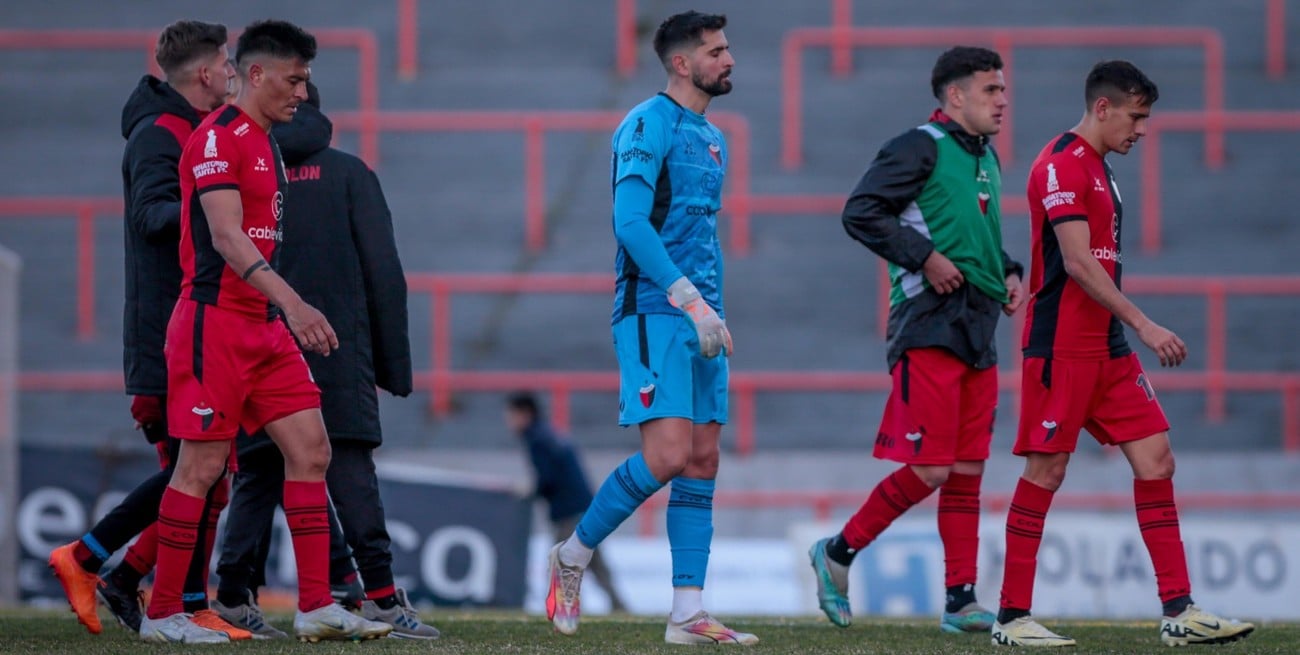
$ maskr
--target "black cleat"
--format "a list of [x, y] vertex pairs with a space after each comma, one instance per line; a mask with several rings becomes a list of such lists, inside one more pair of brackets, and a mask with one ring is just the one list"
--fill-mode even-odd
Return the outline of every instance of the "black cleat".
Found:
[[99, 602], [108, 609], [117, 620], [120, 625], [134, 633], [139, 633], [142, 619], [143, 592], [138, 589], [127, 590], [117, 587], [108, 579], [101, 579], [98, 583], [96, 590], [96, 596]]

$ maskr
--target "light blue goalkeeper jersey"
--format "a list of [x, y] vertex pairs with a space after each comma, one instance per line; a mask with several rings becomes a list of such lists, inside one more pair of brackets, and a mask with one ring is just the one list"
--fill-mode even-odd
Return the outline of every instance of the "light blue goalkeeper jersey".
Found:
[[[724, 264], [716, 226], [728, 156], [724, 135], [703, 116], [680, 105], [662, 92], [633, 108], [612, 136], [612, 187], [631, 177], [641, 177], [654, 191], [650, 222], [673, 264], [697, 287], [706, 302], [722, 317]], [[615, 323], [630, 314], [679, 313], [667, 300], [666, 289], [653, 282], [620, 243], [615, 260], [617, 279], [612, 319]]]

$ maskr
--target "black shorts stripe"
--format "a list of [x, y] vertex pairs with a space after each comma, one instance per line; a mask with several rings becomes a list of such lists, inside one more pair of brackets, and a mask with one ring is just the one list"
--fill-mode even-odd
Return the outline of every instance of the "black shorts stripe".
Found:
[[909, 404], [910, 394], [910, 361], [908, 356], [905, 352], [901, 358], [899, 363], [900, 369], [900, 395], [902, 400], [905, 404]]
[[192, 368], [195, 379], [202, 384], [203, 378], [203, 328], [206, 304], [201, 303], [196, 303], [193, 331], [192, 344]]
[[650, 369], [650, 356], [646, 323], [646, 314], [638, 314], [637, 318], [638, 340], [639, 358], [643, 367], [648, 370]]
[[1044, 360], [1040, 379], [1041, 384], [1044, 389], [1051, 389], [1052, 369], [1052, 359], [1048, 358]]
[[237, 190], [241, 187], [236, 183], [222, 183], [218, 184], [215, 184], [196, 189], [197, 195], [201, 195], [210, 191], [223, 190]]

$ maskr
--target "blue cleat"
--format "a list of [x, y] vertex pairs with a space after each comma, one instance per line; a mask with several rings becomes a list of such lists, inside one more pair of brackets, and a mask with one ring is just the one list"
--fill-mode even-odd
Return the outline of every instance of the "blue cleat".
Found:
[[942, 632], [954, 634], [966, 632], [973, 633], [986, 632], [990, 631], [996, 619], [994, 614], [976, 603], [972, 602], [956, 612], [944, 612], [941, 619], [940, 626]]
[[833, 561], [826, 555], [826, 548], [831, 538], [823, 538], [812, 545], [809, 552], [810, 563], [813, 569], [817, 583], [817, 593], [819, 606], [833, 624], [839, 627], [848, 627], [851, 623], [852, 615], [849, 601], [847, 597], [849, 567]]

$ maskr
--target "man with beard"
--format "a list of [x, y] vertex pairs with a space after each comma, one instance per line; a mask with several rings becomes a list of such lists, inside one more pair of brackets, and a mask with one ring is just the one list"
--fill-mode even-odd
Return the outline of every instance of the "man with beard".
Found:
[[573, 534], [550, 549], [547, 613], [557, 631], [571, 636], [579, 628], [581, 579], [596, 547], [653, 493], [671, 482], [672, 490], [666, 518], [672, 557], [673, 604], [665, 635], [666, 642], [689, 644], [754, 644], [755, 635], [734, 631], [711, 617], [702, 607], [702, 594], [712, 534], [712, 501], [719, 460], [720, 429], [727, 419], [728, 361], [733, 346], [724, 319], [722, 295], [723, 261], [716, 225], [728, 156], [723, 135], [703, 115], [713, 97], [729, 93], [734, 62], [723, 30], [727, 18], [690, 11], [667, 18], [655, 32], [654, 47], [668, 74], [667, 90], [633, 108], [617, 129], [612, 140], [613, 229], [618, 245], [615, 261], [617, 279], [611, 328], [620, 370], [620, 426], [639, 425], [642, 449], [617, 467], [604, 482]]

